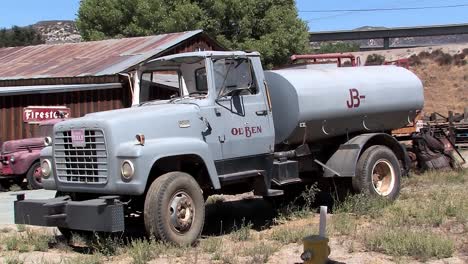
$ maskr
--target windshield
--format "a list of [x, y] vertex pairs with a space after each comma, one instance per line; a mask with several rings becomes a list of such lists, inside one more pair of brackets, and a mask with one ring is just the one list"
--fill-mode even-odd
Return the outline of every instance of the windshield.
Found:
[[203, 98], [207, 96], [208, 92], [207, 77], [205, 65], [205, 59], [199, 58], [187, 58], [187, 60], [169, 61], [164, 62], [158, 65], [156, 64], [150, 69], [143, 71], [140, 82], [140, 104], [151, 101], [164, 100], [169, 100], [173, 101], [179, 98], [190, 97], [199, 98]]

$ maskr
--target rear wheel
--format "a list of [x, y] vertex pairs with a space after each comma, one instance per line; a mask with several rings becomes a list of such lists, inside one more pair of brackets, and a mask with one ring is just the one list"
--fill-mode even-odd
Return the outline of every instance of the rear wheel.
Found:
[[41, 169], [40, 162], [35, 162], [29, 169], [26, 175], [27, 180], [29, 189], [41, 189], [43, 188], [42, 181], [42, 173]]
[[398, 197], [400, 190], [401, 172], [399, 162], [392, 150], [385, 146], [379, 145], [372, 146], [365, 150], [358, 161], [356, 175], [353, 179], [353, 188], [358, 192], [387, 198], [393, 200]]
[[195, 179], [186, 173], [180, 172], [171, 172], [158, 177], [151, 185], [146, 196], [144, 208], [144, 220], [147, 233], [152, 236], [163, 241], [174, 243], [180, 245], [190, 245], [195, 243], [200, 236], [204, 225], [205, 209], [202, 191]]

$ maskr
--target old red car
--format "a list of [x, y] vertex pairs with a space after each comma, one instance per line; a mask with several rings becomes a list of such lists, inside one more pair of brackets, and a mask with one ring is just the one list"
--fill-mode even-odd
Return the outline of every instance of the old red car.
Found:
[[22, 184], [26, 178], [28, 185], [29, 189], [38, 189], [42, 188], [42, 177], [40, 163], [40, 152], [45, 146], [44, 141], [45, 137], [51, 136], [53, 132], [53, 125], [63, 120], [51, 120], [42, 122], [39, 125], [38, 133], [32, 138], [7, 141], [0, 145], [0, 184], [4, 189], [8, 189], [13, 184], [22, 185]]

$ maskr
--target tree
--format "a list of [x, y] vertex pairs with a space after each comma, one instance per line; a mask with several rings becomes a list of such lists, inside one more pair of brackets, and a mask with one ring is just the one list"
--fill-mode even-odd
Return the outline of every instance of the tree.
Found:
[[82, 35], [85, 40], [96, 40], [109, 38], [141, 36], [198, 29], [202, 29], [226, 47], [230, 49], [251, 50], [259, 51], [262, 55], [266, 66], [271, 67], [286, 64], [291, 54], [308, 52], [309, 46], [307, 24], [299, 18], [294, 0], [175, 0], [171, 1], [157, 0], [136, 0], [132, 1], [120, 0], [82, 0], [78, 14], [77, 25]]
[[10, 29], [5, 29], [7, 28], [0, 29], [0, 47], [6, 47], [21, 46], [32, 45], [43, 44], [44, 41], [39, 33], [35, 31], [33, 27], [22, 27], [14, 26]]

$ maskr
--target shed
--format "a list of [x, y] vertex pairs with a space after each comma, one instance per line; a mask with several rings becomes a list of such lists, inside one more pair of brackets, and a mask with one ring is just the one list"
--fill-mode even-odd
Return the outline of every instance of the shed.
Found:
[[135, 69], [137, 65], [157, 57], [178, 53], [205, 50], [224, 50], [224, 48], [202, 31], [191, 31], [150, 36], [75, 43], [4, 48], [0, 48], [0, 142], [8, 140], [32, 137], [38, 127], [24, 121], [26, 108], [31, 109], [57, 106], [69, 109], [70, 117], [79, 117], [91, 112], [102, 111], [126, 107], [130, 106], [132, 101], [128, 73]]

